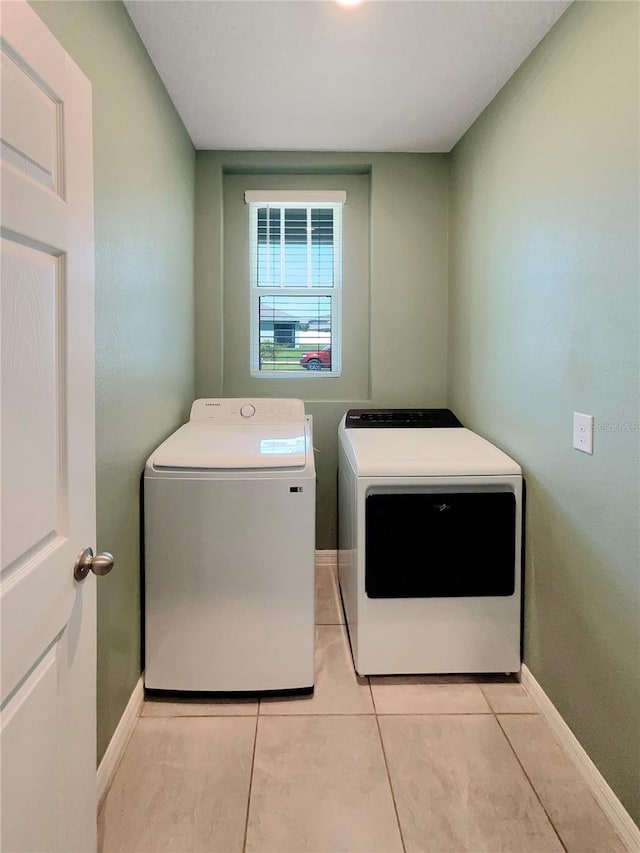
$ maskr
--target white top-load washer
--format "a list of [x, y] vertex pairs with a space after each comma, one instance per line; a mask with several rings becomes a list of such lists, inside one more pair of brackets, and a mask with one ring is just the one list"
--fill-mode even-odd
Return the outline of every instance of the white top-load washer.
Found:
[[448, 409], [411, 409], [403, 410], [350, 410], [339, 426], [339, 575], [355, 667], [360, 675], [495, 672], [519, 672], [521, 659], [521, 587], [522, 477], [520, 466], [489, 442], [464, 427]]
[[305, 416], [303, 402], [290, 399], [202, 399], [194, 401], [189, 422], [172, 435], [149, 457], [144, 474], [145, 563], [145, 687], [153, 690], [213, 692], [255, 692], [312, 689], [314, 680], [315, 471], [310, 418]]

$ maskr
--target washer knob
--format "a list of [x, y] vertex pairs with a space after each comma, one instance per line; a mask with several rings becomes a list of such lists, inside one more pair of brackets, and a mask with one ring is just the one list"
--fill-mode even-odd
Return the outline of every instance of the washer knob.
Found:
[[240, 413], [243, 418], [250, 418], [254, 415], [256, 410], [254, 405], [248, 403], [242, 405], [240, 409]]

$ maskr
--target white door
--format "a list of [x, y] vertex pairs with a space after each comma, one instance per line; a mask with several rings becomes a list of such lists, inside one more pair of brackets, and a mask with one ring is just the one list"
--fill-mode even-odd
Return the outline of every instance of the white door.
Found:
[[95, 543], [93, 214], [91, 104], [91, 86], [25, 1], [0, 3], [1, 59], [2, 262], [1, 275], [1, 643], [1, 849], [6, 853], [45, 851], [93, 851], [96, 844], [95, 677], [95, 577], [91, 573], [83, 583], [74, 581], [73, 570], [78, 551]]

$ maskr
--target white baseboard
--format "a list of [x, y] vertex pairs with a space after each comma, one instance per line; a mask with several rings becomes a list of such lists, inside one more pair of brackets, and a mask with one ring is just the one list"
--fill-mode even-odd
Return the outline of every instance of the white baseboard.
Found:
[[521, 684], [538, 706], [557, 739], [577, 768], [595, 798], [609, 819], [628, 850], [637, 853], [640, 849], [640, 830], [595, 765], [527, 666], [523, 664], [521, 671]]
[[139, 716], [144, 697], [144, 684], [142, 675], [136, 684], [129, 700], [97, 770], [97, 799], [99, 807], [106, 793], [116, 771]]
[[315, 554], [316, 564], [319, 565], [337, 565], [337, 550], [316, 550]]

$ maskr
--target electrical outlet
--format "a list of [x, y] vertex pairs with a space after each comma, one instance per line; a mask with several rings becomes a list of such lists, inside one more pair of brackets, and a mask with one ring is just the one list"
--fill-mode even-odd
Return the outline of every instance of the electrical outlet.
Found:
[[589, 454], [593, 454], [594, 417], [590, 415], [574, 412], [573, 417], [573, 447], [578, 450]]

